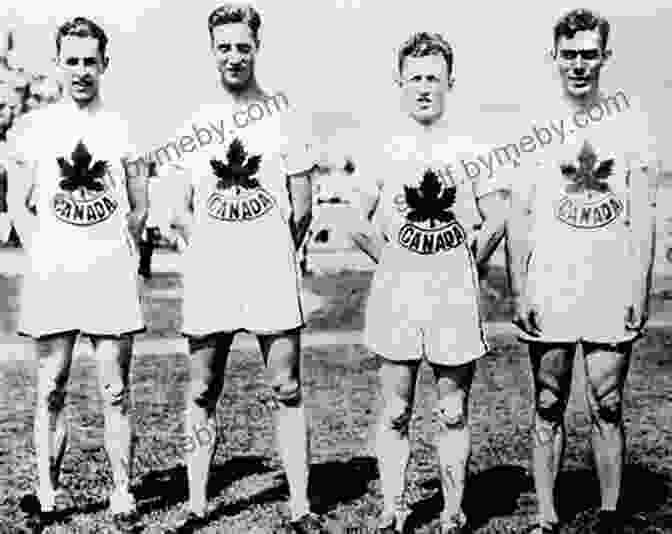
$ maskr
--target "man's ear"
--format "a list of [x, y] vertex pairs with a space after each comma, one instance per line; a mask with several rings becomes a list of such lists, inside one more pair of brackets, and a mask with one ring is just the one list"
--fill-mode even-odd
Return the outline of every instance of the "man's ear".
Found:
[[454, 76], [450, 76], [447, 81], [447, 86], [449, 90], [452, 90], [454, 88], [455, 82], [455, 78]]
[[109, 58], [108, 56], [104, 56], [103, 59], [103, 72], [106, 71], [109, 65]]
[[610, 60], [613, 54], [613, 50], [611, 49], [605, 49], [603, 52], [603, 62], [606, 62]]
[[554, 63], [557, 58], [557, 50], [554, 48], [550, 48], [544, 55], [544, 57], [545, 63], [550, 64]]

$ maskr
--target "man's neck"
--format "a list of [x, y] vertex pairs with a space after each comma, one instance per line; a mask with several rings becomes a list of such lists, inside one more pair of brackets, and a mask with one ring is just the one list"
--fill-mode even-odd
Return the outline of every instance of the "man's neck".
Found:
[[255, 79], [252, 79], [248, 85], [240, 90], [232, 90], [222, 84], [223, 93], [225, 101], [230, 104], [236, 106], [244, 106], [264, 99], [265, 95], [264, 91], [260, 87]]
[[97, 112], [102, 108], [102, 100], [99, 94], [91, 100], [84, 102], [80, 102], [73, 99], [72, 98], [64, 99], [64, 101], [70, 108], [76, 112], [81, 113], [88, 115], [93, 115]]
[[584, 95], [578, 97], [570, 94], [566, 91], [563, 92], [563, 100], [568, 107], [573, 111], [584, 111], [601, 104], [602, 93], [597, 85], [594, 90]]
[[420, 130], [421, 134], [428, 134], [438, 129], [445, 127], [447, 123], [447, 118], [445, 113], [441, 113], [436, 117], [426, 121], [421, 121], [409, 114], [409, 118], [412, 122]]

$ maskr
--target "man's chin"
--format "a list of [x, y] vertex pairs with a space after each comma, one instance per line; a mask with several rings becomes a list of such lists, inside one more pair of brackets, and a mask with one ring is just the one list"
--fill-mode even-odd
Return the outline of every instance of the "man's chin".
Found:
[[94, 100], [95, 94], [76, 92], [71, 92], [70, 95], [71, 99], [76, 103], [80, 105], [84, 105], [88, 104]]
[[245, 79], [241, 78], [231, 78], [227, 76], [222, 77], [222, 82], [225, 89], [232, 92], [240, 92], [246, 89], [250, 84], [250, 79], [249, 77]]
[[411, 117], [418, 122], [422, 124], [430, 124], [434, 122], [438, 119], [439, 115], [436, 111], [432, 110], [417, 110], [411, 113]]
[[582, 98], [590, 94], [593, 89], [593, 84], [587, 84], [583, 86], [579, 86], [569, 85], [567, 87], [567, 91], [569, 95], [575, 98]]

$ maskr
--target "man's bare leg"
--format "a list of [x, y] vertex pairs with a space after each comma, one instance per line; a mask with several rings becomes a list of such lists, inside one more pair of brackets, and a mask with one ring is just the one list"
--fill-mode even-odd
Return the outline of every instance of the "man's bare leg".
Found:
[[72, 332], [47, 337], [34, 341], [38, 359], [37, 394], [34, 428], [34, 444], [36, 451], [38, 470], [38, 496], [43, 513], [53, 511], [60, 470], [67, 443], [67, 428], [64, 409], [65, 403], [66, 385], [69, 378], [75, 344], [77, 337], [76, 332]]
[[[189, 486], [189, 507], [191, 512], [200, 518], [204, 517], [207, 500], [207, 488], [212, 460], [216, 447], [217, 432], [215, 415], [217, 403], [223, 387], [226, 363], [234, 335], [227, 332], [209, 340], [190, 340], [190, 379], [185, 416], [185, 433], [187, 440], [185, 446]], [[193, 439], [197, 431], [199, 436], [208, 435], [207, 440]]]
[[259, 335], [258, 339], [263, 358], [272, 375], [272, 386], [276, 408], [274, 418], [277, 445], [286, 473], [290, 490], [290, 499], [289, 506], [292, 520], [297, 520], [310, 513], [310, 505], [308, 495], [308, 482], [310, 463], [310, 436], [303, 398], [301, 376], [300, 332], [295, 330], [286, 333], [270, 335]]
[[383, 406], [377, 426], [375, 449], [378, 460], [383, 498], [383, 511], [381, 517], [381, 526], [395, 522], [399, 531], [405, 518], [401, 516], [405, 510], [403, 500], [408, 462], [410, 455], [410, 444], [409, 435], [419, 361], [405, 362], [395, 362], [381, 358], [381, 365], [379, 373]]
[[98, 367], [98, 381], [103, 403], [104, 427], [104, 444], [111, 465], [114, 487], [110, 500], [110, 506], [113, 513], [122, 515], [132, 513], [135, 505], [130, 490], [130, 480], [132, 475], [134, 439], [134, 427], [131, 415], [130, 382], [130, 371], [132, 359], [132, 336], [112, 337], [91, 336]]
[[568, 344], [531, 343], [529, 348], [535, 387], [535, 404], [533, 454], [533, 469], [538, 502], [538, 515], [541, 524], [555, 524], [559, 522], [555, 502], [555, 483], [562, 464], [566, 442], [564, 415], [570, 394], [575, 344]]
[[431, 365], [438, 388], [438, 407], [436, 411], [438, 416], [439, 430], [437, 442], [441, 472], [441, 477], [444, 500], [444, 523], [451, 523], [457, 526], [464, 524], [466, 519], [462, 510], [462, 505], [468, 462], [471, 450], [471, 436], [468, 419], [469, 395], [475, 368], [475, 362], [470, 362], [464, 365], [455, 366]]
[[591, 417], [591, 439], [601, 491], [601, 510], [612, 514], [617, 512], [622, 489], [625, 454], [625, 431], [622, 414], [623, 391], [628, 371], [632, 349], [632, 343], [625, 343], [615, 346], [598, 345], [585, 343], [586, 395]]

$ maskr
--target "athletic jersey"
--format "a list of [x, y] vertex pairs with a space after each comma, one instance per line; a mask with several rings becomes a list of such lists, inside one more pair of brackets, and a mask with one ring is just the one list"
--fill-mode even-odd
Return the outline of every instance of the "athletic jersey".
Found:
[[652, 163], [654, 157], [650, 149], [648, 133], [641, 113], [634, 109], [625, 109], [588, 124], [585, 128], [572, 127], [565, 140], [546, 147], [527, 172], [512, 173], [512, 185], [529, 204], [532, 213], [531, 242], [532, 249], [528, 269], [528, 295], [540, 311], [543, 337], [556, 341], [572, 341], [583, 338], [594, 341], [618, 341], [635, 336], [625, 332], [625, 310], [632, 302], [632, 280], [640, 274], [630, 235], [631, 228], [633, 192], [646, 190], [647, 184], [632, 183], [633, 170]]
[[305, 133], [297, 125], [297, 114], [289, 110], [275, 110], [243, 128], [237, 127], [233, 120], [233, 107], [223, 105], [208, 107], [197, 113], [187, 128], [195, 135], [198, 128], [207, 128], [214, 141], [200, 144], [180, 162], [188, 171], [193, 189], [193, 219], [190, 242], [184, 254], [184, 283], [185, 293], [183, 330], [187, 333], [201, 334], [227, 330], [277, 331], [293, 328], [304, 324], [299, 300], [297, 260], [289, 225], [291, 212], [287, 176], [310, 170], [315, 164]]
[[[487, 150], [477, 146], [470, 138], [450, 136], [444, 121], [434, 125], [431, 130], [426, 131], [410, 120], [401, 127], [410, 133], [393, 137], [380, 152], [379, 157], [369, 158], [367, 167], [362, 170], [363, 179], [368, 180], [369, 195], [378, 190], [379, 198], [373, 224], [387, 239], [374, 277], [369, 304], [370, 309], [376, 308], [378, 301], [384, 302], [379, 313], [396, 300], [412, 319], [448, 322], [454, 316], [436, 312], [450, 310], [457, 313], [460, 308], [478, 324], [478, 281], [470, 246], [476, 228], [482, 222], [476, 203], [477, 198], [494, 190], [496, 182], [489, 180], [470, 180], [461, 170], [462, 161], [472, 161]], [[371, 176], [379, 177], [376, 184]]]
[[13, 142], [14, 156], [35, 166], [32, 204], [37, 208], [37, 217], [32, 246], [32, 263], [34, 269], [86, 272], [92, 263], [117, 253], [129, 256], [133, 251], [127, 229], [126, 215], [130, 212], [122, 159], [134, 153], [128, 139], [127, 125], [118, 114], [101, 109], [91, 115], [76, 110], [72, 103], [65, 101], [34, 112]]
[[138, 259], [127, 228], [127, 215], [130, 211], [122, 160], [133, 155], [125, 123], [117, 114], [101, 108], [90, 114], [77, 110], [71, 102], [65, 101], [32, 113], [13, 141], [14, 158], [33, 169], [33, 191], [30, 199], [38, 214], [30, 224], [29, 267], [24, 276], [20, 310], [19, 332], [36, 337], [72, 330], [101, 335], [116, 335], [142, 330], [143, 323], [138, 294], [136, 270]]

